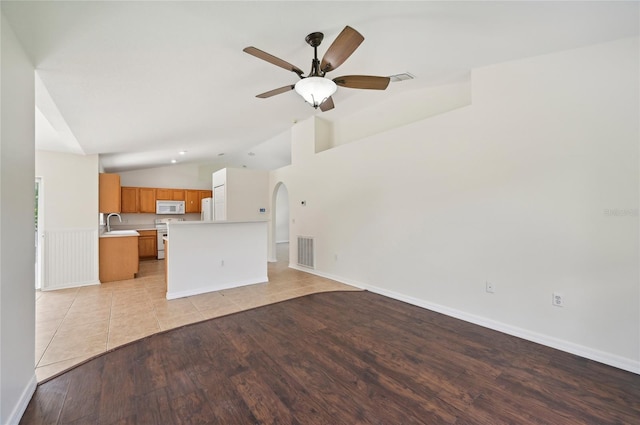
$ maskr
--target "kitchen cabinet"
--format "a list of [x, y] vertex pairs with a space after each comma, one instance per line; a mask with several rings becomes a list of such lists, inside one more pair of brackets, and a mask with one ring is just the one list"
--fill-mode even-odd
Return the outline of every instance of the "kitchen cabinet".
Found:
[[172, 189], [172, 196], [171, 200], [178, 201], [185, 201], [186, 199], [185, 192], [187, 192], [183, 189]]
[[202, 199], [208, 198], [212, 198], [213, 196], [213, 192], [210, 190], [200, 190], [199, 193], [199, 201], [200, 206], [201, 204]]
[[132, 187], [121, 187], [121, 213], [138, 213], [138, 208], [139, 197], [138, 199], [139, 192], [138, 188]]
[[172, 200], [172, 189], [168, 189], [158, 188], [156, 190], [156, 200]]
[[138, 212], [143, 213], [156, 213], [156, 189], [152, 188], [144, 188], [140, 187], [142, 188], [138, 188], [138, 203]]
[[212, 191], [208, 190], [186, 190], [186, 213], [201, 213], [201, 205], [202, 199], [208, 198], [212, 198]]
[[137, 230], [140, 235], [138, 239], [138, 255], [140, 259], [155, 259], [157, 256], [157, 234], [156, 230]]
[[200, 191], [196, 190], [186, 190], [186, 196], [185, 213], [198, 213], [201, 211], [200, 196]]
[[156, 214], [156, 200], [172, 200], [185, 201], [185, 213], [201, 213], [201, 200], [207, 197], [211, 197], [212, 191], [193, 189], [174, 189], [160, 188], [138, 187], [122, 187], [120, 190], [121, 208], [120, 212], [127, 213], [147, 213]]
[[99, 237], [99, 278], [102, 283], [113, 281], [130, 279], [134, 278], [139, 269], [138, 242], [138, 236], [129, 236], [125, 237]]
[[104, 173], [99, 173], [99, 213], [121, 213], [121, 198], [120, 177], [118, 174]]
[[156, 188], [156, 200], [168, 200], [185, 201], [185, 189], [174, 189]]

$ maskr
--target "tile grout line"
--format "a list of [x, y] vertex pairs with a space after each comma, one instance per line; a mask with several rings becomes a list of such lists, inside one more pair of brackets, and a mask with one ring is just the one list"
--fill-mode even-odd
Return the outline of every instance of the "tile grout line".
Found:
[[76, 289], [75, 294], [73, 299], [62, 318], [56, 327], [56, 328], [48, 342], [46, 348], [42, 352], [42, 354], [35, 365], [35, 369], [38, 369], [38, 367], [43, 367], [48, 365], [39, 366], [42, 360], [50, 347], [53, 340], [57, 334], [59, 329], [70, 310], [77, 297], [78, 292]]

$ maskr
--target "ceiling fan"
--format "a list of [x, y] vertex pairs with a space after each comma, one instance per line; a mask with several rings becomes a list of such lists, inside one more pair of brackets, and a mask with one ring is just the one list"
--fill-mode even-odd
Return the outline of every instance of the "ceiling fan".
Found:
[[333, 79], [325, 78], [326, 74], [338, 68], [358, 47], [364, 39], [362, 35], [347, 25], [326, 51], [321, 61], [318, 60], [317, 49], [324, 37], [323, 33], [315, 32], [306, 36], [305, 41], [314, 48], [314, 57], [309, 75], [303, 77], [303, 70], [281, 59], [252, 46], [242, 50], [258, 58], [297, 74], [300, 79], [297, 83], [285, 86], [256, 95], [260, 98], [266, 98], [293, 90], [299, 94], [316, 109], [319, 107], [321, 111], [327, 111], [334, 108], [334, 103], [331, 96], [336, 92], [338, 86], [357, 89], [365, 89], [382, 90], [386, 89], [390, 81], [389, 77], [358, 75], [350, 75], [337, 77]]

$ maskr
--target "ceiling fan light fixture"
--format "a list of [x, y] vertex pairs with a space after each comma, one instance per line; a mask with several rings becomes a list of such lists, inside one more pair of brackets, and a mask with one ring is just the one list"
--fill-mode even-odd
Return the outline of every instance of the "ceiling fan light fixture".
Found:
[[298, 81], [295, 85], [295, 90], [299, 95], [303, 97], [306, 102], [310, 104], [315, 108], [316, 108], [337, 91], [337, 85], [331, 80], [326, 78], [315, 76], [311, 76]]

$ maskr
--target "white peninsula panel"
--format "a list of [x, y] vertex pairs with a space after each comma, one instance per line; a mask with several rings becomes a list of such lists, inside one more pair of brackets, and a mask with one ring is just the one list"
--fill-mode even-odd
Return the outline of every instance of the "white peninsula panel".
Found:
[[171, 223], [168, 228], [167, 283], [167, 300], [257, 283], [267, 282], [267, 221], [224, 221], [222, 222], [187, 222]]

